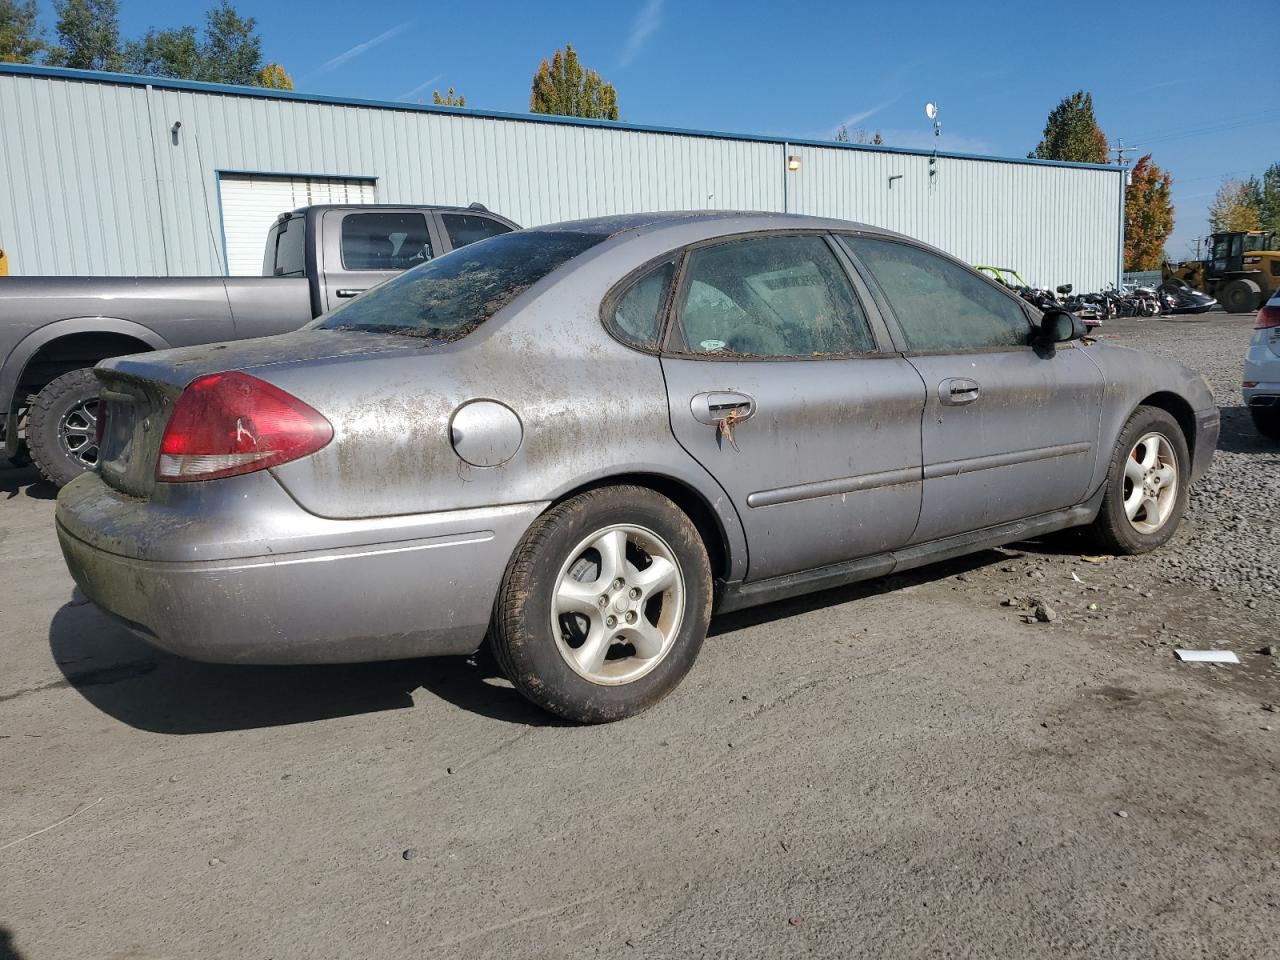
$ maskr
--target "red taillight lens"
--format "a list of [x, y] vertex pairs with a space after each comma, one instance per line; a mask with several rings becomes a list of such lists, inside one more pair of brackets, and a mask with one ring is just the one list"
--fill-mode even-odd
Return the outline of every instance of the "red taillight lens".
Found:
[[1266, 305], [1261, 308], [1255, 323], [1254, 329], [1267, 329], [1276, 327], [1280, 327], [1280, 306], [1276, 306]]
[[306, 456], [324, 447], [334, 436], [331, 424], [312, 407], [269, 383], [243, 373], [229, 372], [206, 375], [191, 382], [179, 397], [164, 432], [155, 479], [169, 482], [206, 480], [254, 472]]

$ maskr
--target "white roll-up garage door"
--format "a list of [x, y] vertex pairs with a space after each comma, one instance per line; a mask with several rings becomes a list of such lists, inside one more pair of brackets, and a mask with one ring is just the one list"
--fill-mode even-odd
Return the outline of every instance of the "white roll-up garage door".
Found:
[[347, 178], [324, 178], [283, 175], [256, 175], [223, 173], [219, 175], [219, 188], [228, 273], [234, 276], [261, 276], [267, 233], [280, 213], [315, 204], [342, 203], [376, 203], [375, 181], [371, 179]]

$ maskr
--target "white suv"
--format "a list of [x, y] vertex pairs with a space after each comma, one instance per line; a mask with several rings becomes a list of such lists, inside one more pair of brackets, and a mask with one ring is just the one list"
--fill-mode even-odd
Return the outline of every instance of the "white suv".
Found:
[[1242, 390], [1246, 404], [1260, 433], [1272, 439], [1280, 439], [1280, 289], [1260, 309], [1245, 361]]

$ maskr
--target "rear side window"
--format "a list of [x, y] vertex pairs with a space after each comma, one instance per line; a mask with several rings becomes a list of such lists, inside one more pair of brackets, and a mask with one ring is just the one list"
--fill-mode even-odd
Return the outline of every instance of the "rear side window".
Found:
[[673, 345], [680, 352], [725, 356], [802, 357], [864, 353], [876, 349], [869, 326], [848, 279], [823, 237], [814, 234], [749, 238], [692, 250], [687, 259], [688, 284]]
[[491, 218], [477, 215], [445, 213], [441, 215], [445, 230], [454, 249], [494, 236], [510, 232], [511, 228]]
[[263, 271], [263, 276], [292, 277], [301, 277], [305, 275], [305, 217], [297, 216], [277, 223], [269, 232]]
[[341, 228], [341, 249], [343, 265], [346, 270], [403, 271], [429, 261], [433, 254], [425, 215], [418, 213], [361, 213], [344, 216]]
[[482, 324], [524, 291], [573, 258], [605, 239], [603, 234], [532, 230], [507, 233], [480, 244], [454, 251], [381, 284], [317, 320], [312, 328], [388, 332], [446, 341], [460, 339]]
[[1028, 345], [1030, 329], [1028, 319], [1018, 301], [970, 270], [922, 249], [898, 242], [864, 237], [843, 238], [873, 274], [888, 300], [912, 351], [925, 352], [974, 350]]
[[645, 349], [656, 349], [660, 333], [661, 313], [675, 269], [673, 261], [669, 261], [654, 268], [632, 283], [629, 288], [616, 299], [609, 324], [617, 336], [632, 345]]

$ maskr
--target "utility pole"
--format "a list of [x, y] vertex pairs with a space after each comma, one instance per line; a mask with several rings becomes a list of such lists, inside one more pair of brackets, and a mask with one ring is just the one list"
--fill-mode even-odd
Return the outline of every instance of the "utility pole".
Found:
[[1116, 153], [1116, 163], [1120, 166], [1124, 166], [1125, 160], [1125, 154], [1127, 150], [1132, 149], [1124, 146], [1122, 138], [1118, 138], [1115, 146], [1110, 148], [1110, 152]]

